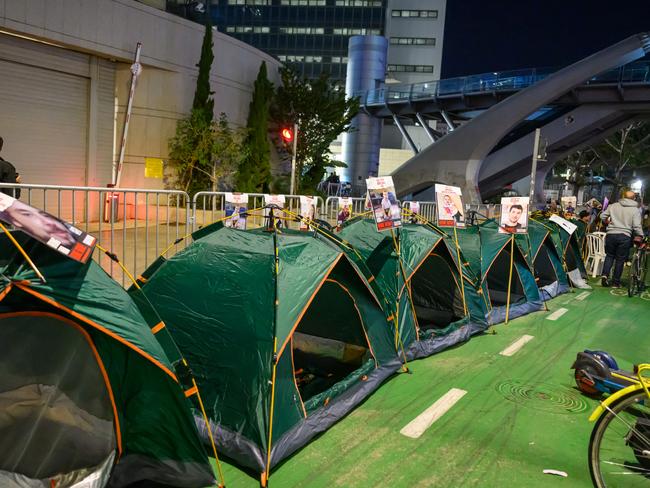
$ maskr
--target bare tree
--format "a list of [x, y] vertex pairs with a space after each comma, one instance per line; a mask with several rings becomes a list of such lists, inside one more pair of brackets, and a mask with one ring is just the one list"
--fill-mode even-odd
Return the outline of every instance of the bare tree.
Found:
[[597, 158], [596, 166], [599, 167], [599, 174], [614, 185], [613, 195], [617, 196], [624, 184], [623, 178], [625, 171], [650, 166], [650, 124], [646, 121], [636, 121], [619, 130], [600, 144], [589, 148]]
[[573, 194], [577, 195], [579, 191], [586, 183], [589, 177], [593, 176], [593, 172], [594, 168], [598, 162], [598, 155], [590, 148], [579, 150], [556, 163], [556, 169], [563, 174], [565, 179], [573, 188]]

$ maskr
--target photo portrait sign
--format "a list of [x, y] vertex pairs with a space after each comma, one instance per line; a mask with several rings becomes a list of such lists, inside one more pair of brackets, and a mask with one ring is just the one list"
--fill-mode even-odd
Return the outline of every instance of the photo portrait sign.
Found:
[[[264, 211], [264, 215], [265, 219], [269, 217], [272, 209], [268, 207], [273, 206], [283, 210], [286, 202], [285, 195], [264, 194], [264, 202], [265, 206]], [[273, 211], [274, 220], [274, 224], [278, 227], [282, 227], [282, 219], [281, 219], [283, 212], [280, 210], [274, 208]]]
[[71, 259], [85, 264], [91, 256], [96, 243], [96, 238], [82, 231], [74, 226], [55, 217], [44, 211], [30, 206], [4, 193], [0, 193], [0, 220], [27, 234], [42, 243], [52, 248]]
[[576, 208], [577, 204], [577, 197], [575, 196], [563, 196], [562, 198], [561, 196], [561, 201], [562, 207], [564, 211], [569, 211], [573, 213], [575, 213]]
[[[313, 222], [317, 217], [316, 203], [316, 198], [312, 196], [300, 196], [300, 203], [301, 209], [300, 214], [302, 218], [308, 220], [306, 221]], [[308, 230], [309, 228], [308, 223], [301, 219], [300, 226], [300, 230]]]
[[393, 229], [401, 226], [401, 210], [397, 199], [392, 177], [378, 177], [366, 179], [368, 199], [370, 203], [378, 231], [384, 231]]
[[237, 229], [244, 230], [246, 229], [247, 221], [246, 223], [248, 206], [248, 194], [244, 193], [225, 193], [225, 214], [227, 218], [225, 222], [225, 226]]
[[501, 200], [501, 213], [500, 226], [498, 230], [499, 233], [510, 233], [523, 234], [527, 233], [528, 219], [529, 197], [503, 197]]
[[463, 205], [461, 188], [457, 187], [438, 184], [435, 184], [435, 188], [437, 208], [437, 214], [438, 226], [443, 227], [465, 227], [465, 222], [464, 205]]
[[338, 200], [337, 226], [341, 226], [345, 222], [351, 218], [352, 214], [353, 205], [353, 201], [351, 197], [339, 197]]

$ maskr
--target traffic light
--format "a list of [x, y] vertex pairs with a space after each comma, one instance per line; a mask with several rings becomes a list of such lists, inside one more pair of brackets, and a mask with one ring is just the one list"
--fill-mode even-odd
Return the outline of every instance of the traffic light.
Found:
[[281, 129], [281, 133], [280, 134], [282, 139], [285, 144], [287, 143], [291, 143], [293, 141], [294, 135], [293, 130], [290, 128], [286, 127]]

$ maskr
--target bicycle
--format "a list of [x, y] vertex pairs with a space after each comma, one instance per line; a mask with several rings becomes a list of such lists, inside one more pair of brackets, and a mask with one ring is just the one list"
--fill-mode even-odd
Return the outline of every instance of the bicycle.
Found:
[[628, 296], [632, 297], [636, 295], [640, 295], [646, 289], [647, 262], [647, 250], [648, 238], [645, 238], [634, 245], [636, 248], [633, 255], [631, 263], [628, 284]]
[[589, 464], [592, 481], [597, 488], [627, 487], [650, 487], [650, 379], [643, 376], [643, 371], [650, 371], [650, 364], [641, 364], [634, 367], [634, 384], [613, 394], [603, 401], [590, 417], [590, 421], [595, 423], [589, 443]]

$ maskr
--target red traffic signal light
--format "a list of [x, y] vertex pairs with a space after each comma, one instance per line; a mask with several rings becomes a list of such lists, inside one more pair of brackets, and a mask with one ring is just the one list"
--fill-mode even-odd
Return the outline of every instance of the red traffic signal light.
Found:
[[283, 128], [281, 131], [281, 136], [284, 142], [287, 143], [292, 142], [294, 135], [292, 129], [288, 128]]

